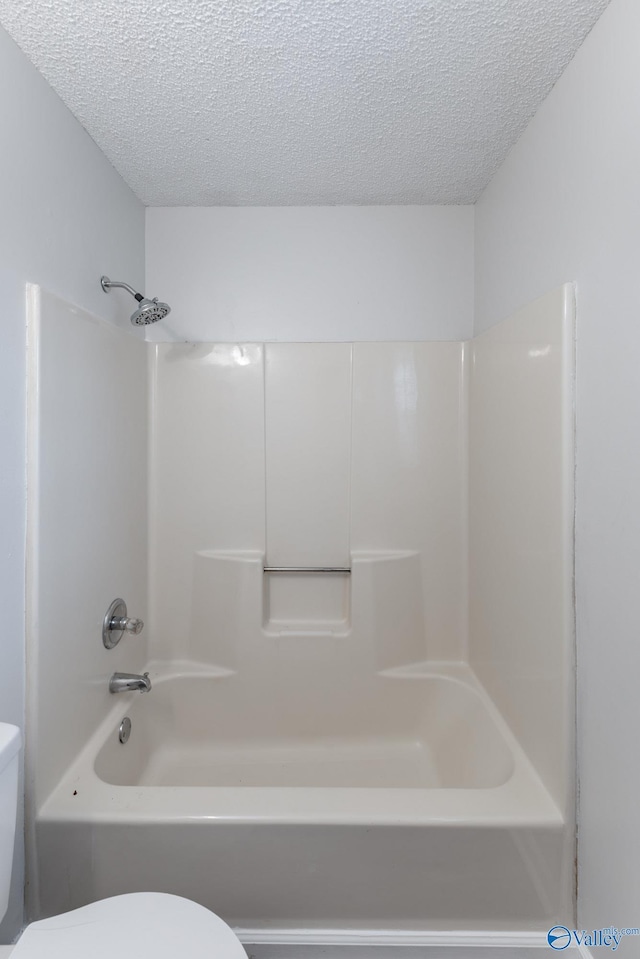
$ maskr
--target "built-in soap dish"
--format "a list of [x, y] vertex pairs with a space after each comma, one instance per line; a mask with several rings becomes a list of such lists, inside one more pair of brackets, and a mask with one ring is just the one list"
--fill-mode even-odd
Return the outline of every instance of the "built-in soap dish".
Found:
[[263, 628], [268, 635], [347, 635], [351, 626], [351, 577], [347, 568], [288, 570], [280, 568], [276, 574], [265, 573], [263, 585]]

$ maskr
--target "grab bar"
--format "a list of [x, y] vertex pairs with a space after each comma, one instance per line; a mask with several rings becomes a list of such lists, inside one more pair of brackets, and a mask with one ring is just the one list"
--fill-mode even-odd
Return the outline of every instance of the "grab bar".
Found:
[[289, 567], [283, 566], [265, 566], [263, 570], [265, 574], [269, 574], [273, 573], [277, 574], [282, 573], [286, 574], [309, 573], [336, 574], [351, 575], [351, 567], [322, 567], [300, 566], [293, 566]]

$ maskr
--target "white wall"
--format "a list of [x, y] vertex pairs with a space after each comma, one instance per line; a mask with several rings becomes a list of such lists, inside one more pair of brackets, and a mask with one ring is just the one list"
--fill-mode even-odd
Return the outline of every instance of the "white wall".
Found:
[[[0, 307], [3, 316], [0, 352], [0, 447], [3, 455], [0, 476], [0, 580], [2, 595], [3, 637], [0, 646], [0, 719], [24, 725], [24, 620], [26, 339], [25, 282], [37, 282], [115, 322], [125, 323], [129, 304], [103, 294], [97, 283], [102, 272], [125, 276], [132, 284], [143, 282], [144, 237], [143, 208], [86, 133], [4, 31], [0, 27], [0, 121], [3, 145], [0, 155]], [[19, 930], [22, 915], [23, 853], [17, 849], [10, 910], [0, 932], [0, 941], [7, 941]]]
[[151, 340], [187, 340], [199, 342], [285, 341], [458, 340], [471, 337], [473, 310], [473, 207], [381, 207], [155, 208], [147, 209], [147, 287], [151, 294], [171, 303], [173, 312], [166, 322], [148, 331]]
[[482, 331], [518, 307], [567, 280], [577, 280], [577, 399], [576, 582], [577, 602], [579, 817], [579, 924], [603, 924], [637, 914], [640, 897], [640, 817], [638, 810], [640, 774], [636, 757], [640, 724], [638, 578], [640, 563], [640, 411], [638, 358], [640, 354], [640, 125], [637, 118], [640, 99], [640, 5], [634, 0], [612, 2], [476, 206], [477, 328]]

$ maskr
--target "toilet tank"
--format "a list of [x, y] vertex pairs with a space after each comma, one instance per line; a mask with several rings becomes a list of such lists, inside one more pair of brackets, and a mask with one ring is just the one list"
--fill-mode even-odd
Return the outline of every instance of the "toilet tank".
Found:
[[17, 727], [4, 723], [0, 723], [0, 919], [4, 917], [8, 904], [12, 868], [17, 808], [19, 755], [21, 740], [20, 731]]

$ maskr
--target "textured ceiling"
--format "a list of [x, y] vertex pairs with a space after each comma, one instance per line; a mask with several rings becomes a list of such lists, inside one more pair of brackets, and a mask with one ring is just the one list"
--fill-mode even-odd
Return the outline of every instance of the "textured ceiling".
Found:
[[463, 203], [474, 202], [609, 0], [90, 0], [0, 0], [0, 20], [143, 201], [152, 205], [224, 205]]

